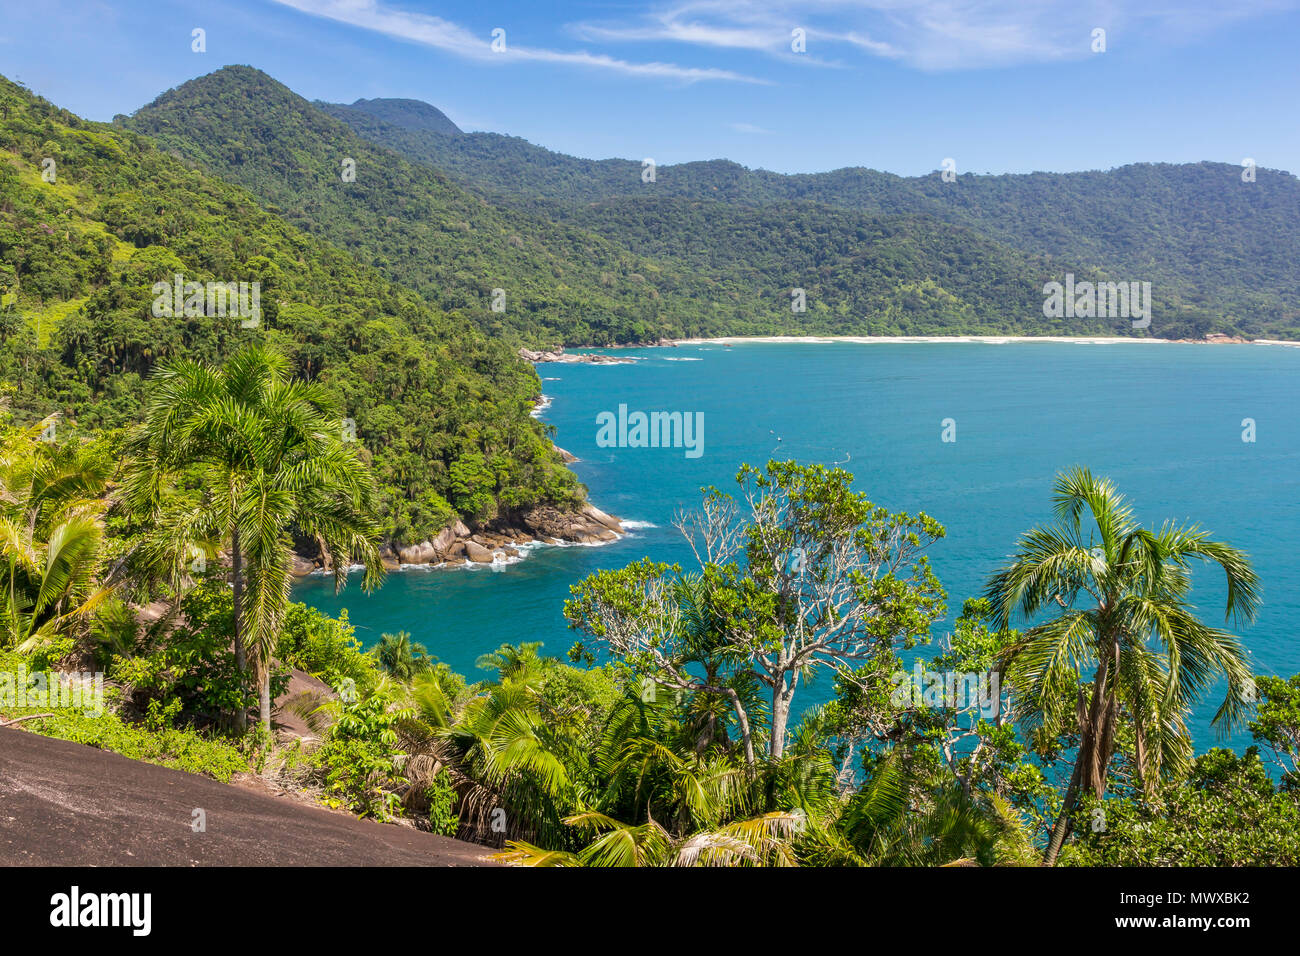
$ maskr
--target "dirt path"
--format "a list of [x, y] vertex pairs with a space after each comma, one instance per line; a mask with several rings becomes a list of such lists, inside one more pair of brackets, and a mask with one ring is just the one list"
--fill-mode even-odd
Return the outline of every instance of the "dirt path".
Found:
[[[366, 821], [127, 758], [97, 749], [8, 727], [0, 730], [0, 865], [191, 866], [489, 866], [490, 849], [405, 827]], [[206, 811], [206, 832], [193, 832], [194, 809]]]

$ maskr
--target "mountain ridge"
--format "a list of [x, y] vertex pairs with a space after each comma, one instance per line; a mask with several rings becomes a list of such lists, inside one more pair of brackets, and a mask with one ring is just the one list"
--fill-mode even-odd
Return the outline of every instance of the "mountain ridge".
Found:
[[[470, 319], [487, 333], [531, 346], [628, 344], [723, 334], [1064, 334], [1114, 334], [1114, 321], [1082, 321], [1066, 330], [1042, 317], [1042, 286], [1071, 267], [928, 217], [872, 214], [817, 205], [746, 207], [712, 198], [678, 199], [648, 190], [638, 201], [601, 204], [513, 203], [360, 135], [339, 119], [252, 67], [226, 67], [167, 92], [122, 122], [221, 177], [238, 182], [298, 225], [346, 249], [453, 313]], [[340, 155], [356, 161], [357, 181], [339, 184], [336, 171]], [[344, 109], [354, 120], [391, 130], [397, 127], [357, 110]], [[489, 304], [499, 291], [502, 308]]]
[[448, 135], [463, 135], [463, 131], [438, 108], [424, 101], [404, 98], [359, 98], [350, 105], [332, 104], [342, 108], [360, 111], [405, 128], [428, 131]]
[[[1300, 204], [1300, 187], [1292, 177], [1265, 172], [1257, 183], [1228, 182], [1231, 166], [1129, 166], [1117, 173], [907, 179], [866, 169], [788, 177], [722, 160], [659, 168], [647, 183], [640, 164], [624, 160], [578, 160], [499, 134], [434, 132], [414, 102], [360, 101], [352, 106], [313, 104], [253, 67], [224, 67], [161, 95], [122, 122], [223, 178], [238, 182], [295, 224], [337, 245], [490, 335], [530, 347], [636, 344], [668, 338], [756, 334], [926, 335], [931, 334], [1119, 335], [1201, 338], [1212, 332], [1245, 337], [1300, 337], [1300, 228], [1288, 211]], [[1112, 317], [1047, 318], [1043, 309], [1049, 282], [1149, 282], [1156, 321], [1149, 330]], [[353, 161], [356, 180], [339, 182], [338, 163]], [[405, 127], [374, 114], [417, 118]]]
[[[555, 451], [544, 425], [530, 416], [542, 383], [508, 343], [490, 339], [463, 319], [437, 311], [411, 291], [262, 207], [252, 193], [171, 156], [146, 137], [118, 126], [86, 121], [0, 77], [0, 380], [0, 398], [23, 425], [60, 412], [60, 436], [126, 428], [137, 422], [148, 375], [164, 360], [180, 358], [220, 364], [254, 336], [286, 352], [298, 377], [320, 382], [352, 424], [378, 481], [385, 538], [397, 544], [422, 541], [461, 517], [473, 522], [540, 504], [580, 505], [583, 489]], [[188, 281], [258, 283], [261, 311], [253, 326], [202, 305], [193, 313], [157, 315], [154, 285], [180, 274]]]
[[[947, 183], [938, 174], [905, 177], [864, 167], [845, 167], [820, 173], [782, 174], [718, 158], [657, 167], [655, 192], [685, 199], [717, 199], [750, 206], [800, 200], [880, 215], [922, 215], [969, 229], [1026, 253], [1046, 255], [1120, 279], [1146, 280], [1169, 291], [1169, 301], [1187, 318], [1182, 328], [1166, 328], [1167, 338], [1226, 331], [1254, 334], [1300, 327], [1300, 233], [1294, 225], [1300, 208], [1300, 180], [1288, 172], [1261, 167], [1253, 170], [1254, 182], [1243, 182], [1242, 168], [1222, 163], [1133, 163], [1107, 170], [1061, 173], [960, 174]], [[500, 200], [545, 210], [643, 194], [640, 162], [621, 159], [594, 160], [568, 156], [501, 133], [467, 133], [453, 139], [355, 113], [341, 118], [371, 139], [474, 185]]]

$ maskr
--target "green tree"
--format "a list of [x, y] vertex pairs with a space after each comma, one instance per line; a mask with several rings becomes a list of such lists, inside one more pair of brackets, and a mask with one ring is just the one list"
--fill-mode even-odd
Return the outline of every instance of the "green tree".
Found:
[[819, 668], [841, 669], [887, 648], [916, 646], [943, 611], [943, 593], [922, 552], [945, 531], [929, 516], [892, 513], [851, 489], [852, 476], [843, 470], [772, 461], [762, 471], [746, 464], [737, 475], [746, 514], [734, 499], [716, 489], [707, 490], [701, 512], [677, 517], [675, 524], [689, 541], [706, 583], [689, 591], [678, 585], [678, 569], [644, 560], [619, 571], [600, 571], [576, 587], [564, 610], [572, 627], [602, 643], [636, 673], [690, 693], [706, 690], [727, 697], [735, 713], [748, 763], [754, 764], [752, 715], [733, 679], [710, 684], [687, 666], [700, 657], [700, 599], [704, 600], [720, 671], [759, 684], [770, 697], [768, 756], [775, 760], [783, 755], [794, 697], [801, 680]]
[[[164, 364], [155, 373], [143, 424], [128, 439], [122, 498], [133, 512], [157, 523], [170, 538], [170, 558], [179, 566], [194, 541], [223, 540], [229, 548], [235, 603], [234, 645], [237, 667], [244, 673], [247, 653], [251, 648], [258, 690], [260, 725], [270, 733], [270, 666], [288, 603], [292, 549], [291, 529], [317, 541], [332, 566], [336, 588], [345, 586], [348, 565], [356, 559], [365, 564], [364, 589], [376, 587], [384, 571], [378, 559], [371, 476], [353, 444], [343, 442], [342, 423], [321, 386], [290, 378], [288, 360], [276, 350], [250, 345], [229, 360], [223, 369], [187, 360]], [[198, 478], [202, 499], [179, 509], [169, 507], [168, 489], [182, 474]]]
[[0, 616], [5, 634], [0, 646], [13, 643], [25, 653], [88, 622], [90, 616], [114, 590], [100, 579], [104, 535], [102, 498], [107, 474], [102, 462], [81, 448], [59, 449], [41, 438], [56, 426], [53, 415], [24, 430], [13, 430], [0, 441]]
[[1300, 673], [1286, 680], [1273, 676], [1258, 676], [1254, 677], [1256, 694], [1259, 700], [1255, 719], [1249, 726], [1254, 738], [1268, 748], [1273, 763], [1282, 771], [1284, 782], [1291, 788], [1300, 788]]
[[[1141, 527], [1111, 481], [1078, 467], [1059, 476], [1055, 483], [1055, 523], [1033, 529], [1021, 537], [1010, 562], [991, 578], [986, 591], [997, 625], [1005, 630], [1016, 611], [1029, 621], [1048, 610], [1060, 610], [1053, 618], [1026, 630], [1002, 655], [1001, 665], [1021, 708], [1053, 736], [1077, 727], [1079, 743], [1071, 778], [1047, 848], [1046, 863], [1053, 865], [1064, 841], [1080, 792], [1104, 797], [1119, 721], [1127, 717], [1136, 738], [1135, 768], [1147, 793], [1154, 794], [1163, 772], [1185, 773], [1192, 755], [1185, 719], [1188, 710], [1221, 674], [1228, 679], [1227, 694], [1213, 721], [1228, 728], [1243, 718], [1251, 684], [1244, 650], [1235, 634], [1202, 624], [1189, 601], [1191, 561], [1202, 560], [1217, 564], [1227, 577], [1226, 617], [1249, 622], [1258, 604], [1256, 577], [1245, 555], [1195, 526], [1164, 525], [1156, 531]], [[1095, 666], [1089, 700], [1080, 684], [1085, 667]]]
[[394, 634], [386, 633], [382, 634], [379, 641], [371, 650], [382, 669], [395, 679], [408, 682], [420, 671], [428, 668], [431, 662], [426, 649], [422, 644], [412, 642], [410, 633], [404, 630]]
[[1104, 827], [1085, 827], [1060, 856], [1061, 865], [1153, 867], [1158, 866], [1300, 866], [1300, 807], [1294, 795], [1276, 787], [1256, 748], [1250, 746], [1242, 756], [1217, 747], [1196, 758], [1188, 776], [1162, 782], [1155, 800], [1144, 800], [1141, 794], [1098, 801], [1089, 795], [1083, 801], [1083, 809], [1105, 823]]

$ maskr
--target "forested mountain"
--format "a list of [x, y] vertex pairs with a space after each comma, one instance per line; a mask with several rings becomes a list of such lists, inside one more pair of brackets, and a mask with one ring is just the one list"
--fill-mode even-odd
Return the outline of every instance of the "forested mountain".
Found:
[[[1002, 332], [1029, 334], [1126, 333], [1129, 323], [1106, 320], [1054, 322], [1042, 318], [1042, 283], [1064, 274], [1068, 267], [927, 216], [872, 214], [804, 202], [757, 206], [686, 197], [677, 200], [648, 190], [631, 199], [583, 204], [535, 200], [522, 205], [458, 182], [427, 165], [374, 145], [269, 77], [248, 67], [228, 67], [173, 89], [122, 122], [214, 172], [245, 186], [293, 222], [332, 241], [443, 307], [471, 318], [493, 336], [514, 334], [530, 344], [610, 344], [684, 335], [838, 333], [904, 334]], [[332, 111], [373, 118], [374, 100]], [[356, 161], [356, 182], [343, 182], [339, 170], [343, 157]], [[384, 115], [419, 115], [426, 126], [430, 116], [404, 107], [378, 110]], [[807, 311], [792, 311], [792, 289], [804, 289]], [[505, 289], [505, 311], [491, 311], [493, 288]]]
[[[492, 342], [469, 324], [432, 308], [415, 294], [261, 208], [251, 194], [168, 155], [143, 136], [110, 125], [87, 122], [0, 77], [0, 380], [8, 384], [4, 399], [24, 424], [61, 411], [60, 435], [131, 425], [139, 418], [145, 378], [162, 359], [223, 360], [253, 337], [283, 348], [301, 376], [325, 383], [369, 452], [382, 490], [387, 536], [399, 542], [421, 540], [459, 515], [485, 518], [485, 510], [573, 500], [581, 491], [529, 413], [541, 387], [536, 374], [503, 342]], [[171, 283], [178, 273], [188, 282], [260, 282], [260, 324], [245, 328], [245, 317], [217, 315], [203, 298], [197, 315], [156, 316], [154, 283]]]
[[642, 183], [640, 161], [577, 159], [502, 134], [435, 132], [409, 121], [382, 100], [367, 100], [347, 107], [319, 104], [366, 137], [470, 182], [497, 199], [535, 210], [653, 196], [716, 201], [748, 206], [803, 201], [882, 216], [923, 216], [966, 228], [1026, 253], [1050, 256], [1081, 273], [1092, 267], [1118, 281], [1150, 281], [1162, 311], [1151, 332], [1171, 337], [1237, 330], [1248, 334], [1295, 335], [1300, 322], [1300, 181], [1287, 172], [1260, 168], [1253, 182], [1243, 182], [1241, 167], [1217, 163], [1132, 165], [1108, 171], [987, 176], [964, 174], [947, 184], [937, 175], [905, 178], [865, 168], [847, 168], [819, 174], [783, 175], [723, 161], [695, 162], [657, 168], [654, 183]]
[[[427, 166], [412, 163], [369, 143], [262, 72], [246, 67], [228, 67], [163, 95], [124, 124], [152, 137], [162, 146], [255, 193], [270, 209], [295, 225], [324, 237], [446, 310], [471, 317], [494, 336], [516, 329], [539, 334], [547, 323], [575, 328], [579, 337], [613, 341], [615, 329], [654, 319], [658, 308], [643, 276], [648, 269], [636, 255], [574, 227], [555, 226], [538, 217], [488, 203]], [[494, 289], [504, 290], [504, 312], [493, 312]]]
[[[576, 207], [556, 206], [551, 213], [556, 222], [571, 221], [612, 241], [622, 241], [640, 253], [711, 280], [710, 299], [730, 302], [741, 311], [755, 292], [762, 302], [780, 302], [784, 312], [774, 330], [788, 333], [903, 335], [992, 330], [1025, 335], [1066, 333], [1066, 326], [1043, 317], [1041, 289], [1054, 270], [1046, 258], [1026, 256], [966, 229], [915, 216], [870, 217], [835, 207], [786, 202], [747, 208], [723, 202], [667, 198], [609, 199]], [[1073, 320], [1071, 329], [1097, 334], [1123, 334], [1112, 320]], [[791, 313], [791, 287], [803, 289], [807, 312]]]
[[461, 135], [462, 131], [441, 111], [431, 105], [418, 100], [393, 98], [369, 99], [362, 98], [347, 106], [335, 105], [338, 110], [355, 110], [359, 115], [372, 117], [402, 129], [418, 132], [423, 131], [452, 135]]

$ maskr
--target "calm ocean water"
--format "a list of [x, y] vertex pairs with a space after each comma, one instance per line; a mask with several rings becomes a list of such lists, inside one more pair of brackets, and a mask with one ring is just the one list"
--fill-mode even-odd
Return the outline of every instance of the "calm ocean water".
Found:
[[[1249, 553], [1263, 582], [1264, 608], [1244, 636], [1259, 673], [1300, 673], [1300, 560], [1300, 349], [1268, 346], [1104, 345], [1044, 343], [744, 344], [729, 348], [715, 344], [623, 352], [640, 358], [633, 366], [539, 365], [557, 443], [582, 459], [574, 466], [598, 507], [641, 525], [631, 536], [605, 547], [542, 547], [510, 567], [391, 573], [381, 591], [366, 597], [353, 585], [337, 596], [321, 577], [299, 583], [294, 596], [332, 614], [345, 607], [367, 646], [382, 633], [405, 629], [453, 668], [476, 680], [475, 659], [505, 642], [542, 641], [548, 653], [562, 657], [577, 636], [566, 628], [561, 608], [570, 586], [597, 568], [620, 567], [643, 556], [688, 564], [689, 552], [670, 523], [674, 510], [698, 505], [703, 484], [733, 490], [738, 465], [774, 457], [841, 465], [856, 475], [856, 487], [890, 509], [927, 512], [945, 524], [949, 535], [931, 550], [931, 561], [949, 596], [950, 620], [934, 632], [942, 635], [966, 597], [976, 595], [1024, 530], [1051, 517], [1051, 483], [1056, 472], [1077, 463], [1114, 479], [1146, 523], [1193, 520]], [[704, 413], [703, 456], [688, 459], [682, 449], [597, 448], [596, 415], [624, 404], [632, 410]], [[1222, 585], [1207, 570], [1197, 573], [1194, 596], [1211, 623], [1222, 623]], [[1192, 722], [1198, 750], [1214, 744], [1206, 703]], [[800, 691], [804, 707], [828, 698], [831, 680], [824, 675]], [[956, 442], [941, 442], [942, 421], [955, 420]], [[1243, 419], [1255, 420], [1256, 441], [1243, 442]], [[1243, 746], [1249, 735], [1237, 733], [1229, 742]]]

